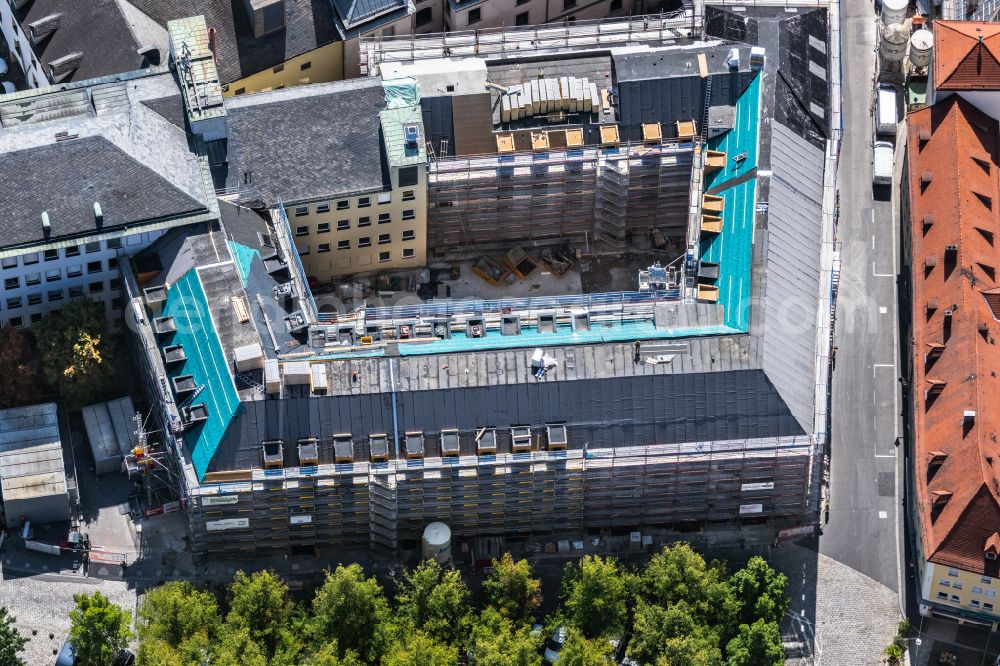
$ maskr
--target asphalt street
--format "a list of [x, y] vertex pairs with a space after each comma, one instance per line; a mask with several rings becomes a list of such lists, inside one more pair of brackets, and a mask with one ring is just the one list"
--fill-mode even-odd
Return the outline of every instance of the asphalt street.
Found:
[[843, 137], [838, 178], [840, 210], [838, 233], [841, 261], [835, 343], [837, 350], [832, 383], [830, 486], [830, 515], [820, 540], [820, 552], [898, 592], [900, 583], [901, 516], [898, 497], [904, 489], [901, 471], [902, 451], [896, 448], [900, 409], [897, 328], [896, 284], [899, 234], [895, 187], [873, 192], [871, 168], [872, 152], [872, 103], [877, 31], [872, 0], [843, 0], [841, 8], [843, 99]]

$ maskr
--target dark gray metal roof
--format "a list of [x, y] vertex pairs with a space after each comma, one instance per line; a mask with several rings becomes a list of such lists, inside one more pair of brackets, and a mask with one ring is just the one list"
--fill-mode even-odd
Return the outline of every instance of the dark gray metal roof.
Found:
[[[4, 184], [5, 194], [0, 200], [0, 215], [6, 222], [0, 226], [0, 246], [25, 244], [95, 232], [99, 229], [95, 220], [94, 203], [99, 202], [103, 212], [103, 230], [141, 222], [172, 218], [207, 210], [206, 206], [194, 199], [160, 174], [134, 158], [102, 136], [76, 139], [0, 154], [0, 179]], [[45, 237], [40, 216], [47, 211], [51, 226], [51, 235]]]
[[331, 0], [332, 5], [345, 29], [349, 31], [362, 25], [382, 15], [407, 8], [405, 0]]
[[381, 79], [373, 77], [328, 84], [296, 88], [270, 93], [227, 98], [228, 163], [213, 170], [217, 187], [237, 187], [248, 181], [269, 203], [280, 199], [287, 203], [336, 197], [385, 189], [387, 180], [383, 165], [378, 112], [385, 108]]
[[175, 95], [170, 95], [155, 99], [146, 100], [141, 103], [181, 130], [187, 131], [186, 116], [183, 100], [179, 92]]
[[333, 12], [329, 0], [284, 0], [286, 28], [256, 39], [242, 0], [129, 0], [164, 29], [168, 21], [193, 16], [204, 15], [208, 26], [216, 29], [216, 63], [221, 82], [225, 84], [275, 66], [287, 60], [337, 40]]
[[[526, 424], [538, 429], [551, 422], [566, 421], [571, 448], [661, 444], [793, 435], [804, 433], [762, 371], [754, 370], [661, 376], [513, 384], [500, 386], [331, 397], [307, 397], [308, 387], [291, 387], [289, 397], [246, 402], [220, 445], [210, 471], [260, 467], [260, 443], [267, 439], [283, 439], [289, 464], [296, 460], [291, 452], [299, 437], [319, 437], [327, 446], [334, 434], [350, 432], [356, 442], [366, 442], [369, 434], [393, 433], [393, 401], [399, 431], [423, 431], [427, 439], [427, 456], [439, 455], [435, 437], [442, 429], [457, 428], [461, 433], [463, 452], [472, 449], [472, 437], [477, 427], [494, 426], [504, 430], [515, 424]], [[509, 440], [501, 433], [500, 452], [509, 452]], [[364, 445], [356, 448], [359, 457], [368, 458]]]
[[773, 123], [772, 128], [771, 155], [772, 170], [768, 212], [766, 282], [762, 301], [765, 313], [763, 368], [792, 412], [805, 429], [811, 432], [816, 388], [818, 287], [822, 233], [822, 212], [824, 153], [781, 124]]

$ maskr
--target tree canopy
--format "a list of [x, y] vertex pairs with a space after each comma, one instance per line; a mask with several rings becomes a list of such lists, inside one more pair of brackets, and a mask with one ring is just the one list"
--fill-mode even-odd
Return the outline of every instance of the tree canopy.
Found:
[[571, 563], [566, 566], [563, 578], [563, 596], [568, 621], [588, 638], [619, 634], [623, 629], [627, 613], [626, 600], [628, 592], [627, 574], [614, 557], [602, 558], [596, 555], [584, 556], [578, 563]]
[[560, 666], [606, 666], [610, 663], [611, 645], [608, 641], [602, 638], [588, 639], [577, 628], [571, 627], [567, 630], [566, 639], [560, 652], [558, 662]]
[[132, 636], [130, 614], [111, 602], [99, 591], [95, 591], [93, 595], [83, 594], [74, 595], [75, 608], [70, 612], [71, 623], [69, 637], [81, 666], [112, 666], [122, 650], [127, 646]]
[[390, 608], [381, 585], [373, 578], [366, 578], [360, 565], [355, 563], [348, 566], [337, 566], [335, 570], [328, 571], [323, 584], [316, 592], [312, 605], [311, 636], [322, 641], [335, 641], [339, 647], [338, 658], [344, 658], [346, 651], [352, 651], [376, 664], [384, 653], [391, 639], [389, 635]]
[[491, 606], [484, 610], [473, 626], [469, 646], [469, 652], [472, 662], [478, 666], [538, 666], [542, 663], [539, 649], [543, 642], [542, 635], [532, 636], [530, 627], [525, 624], [516, 624], [506, 617], [497, 609]]
[[728, 666], [782, 666], [785, 662], [785, 653], [782, 645], [779, 627], [776, 623], [758, 619], [751, 625], [746, 624], [740, 625], [738, 634], [727, 644]]
[[526, 560], [514, 560], [510, 553], [505, 553], [499, 560], [494, 559], [492, 563], [492, 572], [484, 579], [483, 590], [489, 604], [510, 620], [519, 621], [524, 619], [542, 603], [541, 580], [533, 577], [530, 563]]
[[436, 560], [425, 560], [410, 572], [406, 573], [398, 585], [396, 596], [399, 617], [409, 629], [421, 630], [434, 640], [450, 645], [458, 645], [467, 636], [470, 610], [469, 604], [470, 594], [458, 570], [443, 568]]
[[[246, 629], [246, 638], [256, 646], [264, 657], [272, 664], [294, 664], [302, 646], [300, 637], [296, 635], [296, 619], [295, 607], [289, 598], [286, 584], [273, 572], [265, 571], [249, 574], [238, 571], [230, 589], [229, 612], [226, 619], [227, 628], [224, 632], [233, 640], [244, 641], [241, 629]], [[237, 638], [233, 631], [239, 634]]]
[[25, 666], [25, 662], [18, 656], [23, 650], [29, 640], [21, 635], [15, 626], [16, 618], [9, 613], [6, 607], [0, 606], [0, 664], [12, 666]]
[[752, 557], [744, 568], [734, 573], [729, 582], [736, 599], [740, 603], [739, 624], [751, 624], [758, 618], [770, 622], [779, 623], [788, 608], [789, 601], [786, 591], [788, 580], [786, 576], [770, 567], [762, 557]]
[[37, 329], [37, 353], [41, 360], [43, 375], [48, 384], [59, 391], [60, 395], [72, 406], [79, 407], [94, 401], [110, 388], [114, 378], [114, 345], [107, 332], [105, 314], [103, 304], [83, 297], [69, 302], [62, 310], [46, 315]]
[[0, 330], [0, 373], [4, 378], [4, 382], [0, 383], [0, 409], [35, 403], [41, 394], [41, 388], [31, 343], [30, 334], [18, 328], [8, 327]]
[[422, 631], [417, 632], [396, 643], [382, 662], [382, 666], [453, 666], [457, 662], [458, 654], [457, 649], [446, 644], [436, 641]]

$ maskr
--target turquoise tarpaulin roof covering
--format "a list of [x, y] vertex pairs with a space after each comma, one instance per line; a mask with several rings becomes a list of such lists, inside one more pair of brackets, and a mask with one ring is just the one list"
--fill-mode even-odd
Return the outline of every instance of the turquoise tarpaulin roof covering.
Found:
[[259, 256], [259, 252], [256, 250], [230, 240], [226, 240], [233, 254], [237, 270], [243, 286], [246, 287], [251, 264], [254, 256]]
[[415, 78], [411, 77], [400, 77], [387, 80], [383, 80], [383, 86], [385, 93], [386, 109], [391, 109], [419, 105], [420, 101], [419, 85]]
[[192, 269], [168, 289], [164, 315], [173, 317], [177, 330], [168, 344], [182, 344], [187, 358], [182, 366], [172, 371], [171, 376], [192, 374], [195, 384], [204, 388], [190, 400], [191, 404], [205, 404], [208, 411], [208, 418], [185, 434], [193, 465], [200, 481], [204, 476], [233, 416], [242, 408], [226, 358], [214, 327], [206, 297], [196, 269]]

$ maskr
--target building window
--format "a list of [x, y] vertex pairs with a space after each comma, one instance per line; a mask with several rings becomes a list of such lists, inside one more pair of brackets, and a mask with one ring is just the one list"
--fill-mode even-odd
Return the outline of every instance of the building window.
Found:
[[349, 208], [350, 204], [349, 200], [341, 200], [337, 201], [336, 208], [338, 210], [345, 210]]
[[950, 580], [946, 578], [943, 578], [939, 580], [939, 585], [946, 587], [950, 587], [951, 585]]
[[521, 6], [529, 3], [532, 0], [517, 0], [516, 4], [517, 6]]
[[474, 8], [469, 11], [467, 21], [467, 25], [472, 25], [481, 21], [481, 8]]
[[415, 199], [415, 190], [404, 190], [402, 193], [402, 201], [411, 201]]
[[276, 73], [281, 73], [284, 69], [284, 64], [283, 63], [277, 65], [273, 67], [273, 73], [278, 74]]
[[337, 246], [338, 250], [349, 250], [351, 246], [349, 241], [351, 240], [345, 239], [337, 241]]
[[85, 249], [86, 253], [93, 253], [101, 251], [101, 245], [99, 241], [89, 242], [85, 244]]
[[309, 214], [309, 210], [308, 206], [300, 206], [296, 207], [294, 213], [296, 217], [301, 216], [305, 216]]
[[391, 253], [388, 251], [383, 251], [379, 253], [378, 258], [379, 262], [386, 262], [390, 261], [391, 257]]
[[996, 597], [996, 590], [992, 589], [988, 589], [986, 590], [985, 591], [985, 596], [992, 599]]
[[300, 71], [306, 71], [310, 69], [311, 67], [311, 61], [303, 63], [300, 66]]
[[317, 233], [327, 233], [331, 230], [330, 223], [321, 223], [317, 225]]
[[118, 297], [112, 300], [111, 304], [112, 308], [118, 310], [122, 308], [124, 302], [122, 298]]
[[521, 26], [530, 25], [530, 12], [526, 12], [518, 13], [515, 17], [515, 26]]
[[29, 306], [34, 305], [39, 305], [42, 301], [42, 297], [41, 293], [32, 293], [27, 296], [27, 302]]
[[986, 585], [991, 585], [992, 581], [991, 577], [983, 576], [981, 578], [981, 583], [985, 584]]
[[983, 591], [982, 587], [978, 586], [973, 586], [972, 591], [972, 593], [978, 595], [982, 595]]
[[309, 230], [308, 226], [296, 226], [295, 236], [305, 236], [309, 235]]
[[331, 248], [330, 243], [319, 243], [317, 249], [317, 253], [323, 253], [330, 252]]
[[34, 313], [30, 315], [30, 321], [32, 324], [36, 324], [41, 322], [43, 314], [39, 313]]
[[958, 569], [951, 567], [949, 567], [948, 571], [948, 575], [952, 577], [958, 577], [959, 573]]
[[237, 88], [235, 91], [235, 95], [241, 95], [245, 94], [246, 91], [245, 87], [240, 87], [242, 88]]
[[6, 299], [6, 305], [7, 309], [19, 309], [22, 305], [22, 299], [19, 297], [14, 297]]
[[380, 213], [378, 217], [378, 224], [386, 224], [391, 223], [391, 213]]
[[350, 220], [347, 219], [337, 220], [337, 230], [346, 230], [350, 229]]
[[402, 214], [402, 220], [411, 220], [415, 219], [415, 210], [411, 209], [405, 209]]
[[951, 595], [951, 601], [955, 603], [960, 603], [960, 596], [958, 595], [953, 595], [955, 594]]
[[563, 10], [565, 11], [574, 8], [577, 4], [576, 0], [563, 0]]
[[118, 257], [112, 257], [107, 260], [107, 266], [108, 270], [117, 270], [118, 266]]
[[399, 169], [398, 178], [398, 183], [400, 187], [407, 187], [416, 186], [419, 181], [419, 172], [417, 166], [407, 166]]
[[971, 599], [969, 603], [970, 607], [975, 608], [979, 608], [980, 606], [980, 601], [975, 599]]
[[32, 286], [37, 285], [41, 283], [41, 273], [30, 273], [26, 275], [25, 282], [26, 286]]
[[377, 198], [377, 201], [379, 205], [390, 203], [391, 201], [391, 193], [380, 193]]
[[360, 237], [358, 240], [358, 247], [371, 247], [371, 237], [365, 237]]
[[20, 287], [20, 281], [18, 277], [13, 277], [11, 278], [6, 278], [4, 282], [5, 289], [10, 290], [16, 289]]
[[83, 274], [82, 265], [72, 265], [67, 268], [67, 278], [73, 278], [78, 277]]
[[93, 261], [87, 263], [87, 270], [88, 274], [98, 273], [102, 271], [102, 262], [98, 261]]
[[371, 219], [367, 216], [363, 216], [358, 219], [358, 227], [366, 227], [371, 225]]
[[391, 243], [391, 234], [379, 234], [378, 239], [378, 244], [382, 245]]
[[326, 213], [330, 211], [330, 203], [323, 203], [321, 204], [317, 204], [316, 211], [318, 213]]
[[34, 252], [23, 255], [23, 263], [26, 265], [30, 265], [37, 264], [39, 260], [38, 253]]
[[107, 240], [107, 249], [120, 249], [122, 246], [122, 238], [112, 238]]
[[404, 230], [402, 233], [402, 241], [411, 241], [415, 239], [415, 230]]
[[47, 297], [49, 302], [54, 302], [61, 301], [64, 295], [62, 290], [52, 290], [48, 292]]
[[622, 0], [612, 0], [609, 7], [610, 12], [620, 11], [623, 5]]
[[70, 246], [65, 249], [65, 257], [75, 257], [80, 255], [80, 246]]
[[75, 298], [83, 295], [84, 291], [82, 286], [75, 286], [69, 288], [68, 293], [70, 298]]
[[109, 289], [114, 290], [119, 290], [121, 287], [121, 278], [114, 278], [109, 281]]
[[52, 282], [60, 280], [62, 276], [61, 269], [51, 269], [46, 271], [45, 276], [46, 282]]
[[59, 258], [59, 254], [57, 249], [46, 249], [43, 256], [45, 262], [57, 260]]
[[301, 256], [307, 256], [310, 252], [310, 245], [304, 245], [302, 246], [297, 246], [296, 249], [297, 253]]
[[364, 197], [360, 197], [358, 200], [358, 208], [368, 207], [372, 206], [371, 205], [371, 198], [368, 196]]
[[17, 267], [18, 263], [17, 257], [4, 257], [0, 263], [3, 269], [8, 269]]
[[963, 589], [963, 583], [960, 581], [954, 581], [952, 586], [954, 587], [952, 588], [959, 590]]
[[13, 317], [9, 320], [9, 327], [19, 328], [23, 326], [23, 318], [19, 316]]
[[415, 257], [415, 250], [412, 248], [404, 248], [402, 251], [402, 256], [404, 259], [411, 258]]
[[104, 291], [105, 285], [103, 281], [94, 282], [90, 283], [88, 287], [90, 293], [100, 293]]
[[433, 20], [433, 12], [431, 7], [425, 7], [417, 11], [415, 19], [415, 26], [418, 27], [428, 24]]
[[995, 606], [991, 603], [984, 603], [983, 605], [983, 609], [987, 611], [992, 612]]

